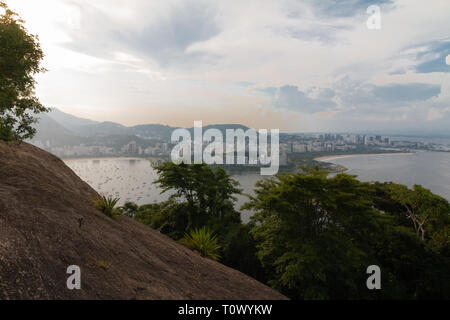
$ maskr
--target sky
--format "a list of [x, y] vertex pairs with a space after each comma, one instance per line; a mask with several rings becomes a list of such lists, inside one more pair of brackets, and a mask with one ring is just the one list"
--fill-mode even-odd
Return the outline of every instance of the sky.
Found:
[[[450, 1], [446, 0], [339, 0], [270, 1], [258, 0], [235, 1], [169, 0], [5, 0], [25, 20], [27, 29], [38, 36], [46, 57], [43, 63], [48, 72], [37, 76], [37, 94], [43, 104], [74, 115], [100, 121], [113, 121], [128, 125], [156, 123], [187, 127], [200, 120], [205, 124], [226, 123], [239, 123], [255, 128], [278, 129], [285, 131], [356, 131], [405, 132], [416, 131], [437, 133], [450, 132]], [[368, 28], [368, 21], [374, 21], [374, 11], [367, 9], [372, 5], [379, 6], [380, 29]]]

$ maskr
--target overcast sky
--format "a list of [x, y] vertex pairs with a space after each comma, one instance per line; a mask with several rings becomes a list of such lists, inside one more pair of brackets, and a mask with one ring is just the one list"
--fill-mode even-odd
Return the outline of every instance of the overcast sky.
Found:
[[[257, 128], [278, 128], [285, 131], [429, 130], [450, 130], [450, 0], [382, 0], [374, 1], [362, 0], [246, 1], [93, 0], [7, 0], [8, 5], [23, 17], [30, 32], [38, 34], [46, 56], [44, 64], [48, 72], [38, 77], [37, 94], [45, 105], [76, 115], [102, 121], [115, 121], [126, 125], [157, 123], [191, 127], [195, 119], [206, 123], [240, 123]], [[370, 4], [381, 7], [381, 30], [371, 30], [365, 25], [370, 16], [366, 11]]]

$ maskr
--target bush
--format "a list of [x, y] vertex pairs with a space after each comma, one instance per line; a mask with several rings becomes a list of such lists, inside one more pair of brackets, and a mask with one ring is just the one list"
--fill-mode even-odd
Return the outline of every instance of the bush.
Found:
[[106, 197], [107, 196], [102, 196], [101, 198], [94, 200], [94, 203], [95, 207], [109, 217], [114, 218], [119, 214], [119, 210], [115, 207], [120, 198], [115, 198], [110, 196]]
[[139, 209], [139, 207], [136, 203], [130, 202], [126, 202], [123, 206], [119, 208], [119, 209], [122, 214], [131, 218], [134, 218], [135, 215]]
[[251, 233], [249, 231], [254, 227], [250, 224], [235, 224], [218, 234], [222, 245], [221, 263], [227, 266], [240, 271], [250, 276], [263, 283], [267, 283], [267, 278], [266, 274], [269, 270], [265, 270], [257, 256], [257, 251], [256, 243]]
[[204, 228], [192, 230], [189, 234], [185, 234], [185, 237], [178, 242], [184, 245], [191, 249], [199, 252], [201, 256], [209, 258], [216, 261], [220, 259], [220, 255], [218, 253], [221, 247], [218, 243], [217, 237], [213, 235], [213, 233], [205, 227]]
[[173, 200], [168, 201], [156, 204], [151, 204], [140, 206], [134, 216], [135, 220], [153, 228], [170, 237], [175, 240], [183, 238], [187, 230], [188, 222], [188, 217], [186, 214], [187, 204], [183, 203], [178, 203]]

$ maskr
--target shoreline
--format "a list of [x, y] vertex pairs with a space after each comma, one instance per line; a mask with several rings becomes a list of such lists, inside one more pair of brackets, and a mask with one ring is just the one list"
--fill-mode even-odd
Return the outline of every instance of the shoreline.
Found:
[[333, 155], [325, 156], [314, 158], [315, 161], [324, 162], [326, 162], [330, 160], [346, 158], [361, 156], [379, 156], [398, 155], [412, 155], [416, 153], [414, 152], [393, 152], [391, 153], [380, 153], [362, 154], [358, 154], [338, 155]]

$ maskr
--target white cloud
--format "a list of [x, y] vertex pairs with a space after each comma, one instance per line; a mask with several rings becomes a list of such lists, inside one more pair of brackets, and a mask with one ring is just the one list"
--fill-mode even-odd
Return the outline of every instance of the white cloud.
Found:
[[432, 121], [440, 119], [444, 116], [444, 111], [434, 108], [430, 108], [427, 115], [427, 121]]
[[[396, 72], [412, 69], [419, 44], [447, 37], [450, 0], [435, 0], [426, 4], [421, 0], [398, 0], [390, 10], [382, 8], [383, 27], [380, 31], [372, 32], [366, 28], [366, 1], [346, 1], [344, 6], [335, 7], [309, 0], [300, 1], [286, 0], [278, 1], [236, 0], [209, 2], [126, 0], [9, 0], [10, 5], [24, 17], [31, 32], [39, 34], [46, 55], [45, 66], [51, 71], [39, 78], [38, 92], [44, 103], [77, 114], [78, 105], [86, 105], [85, 109], [99, 107], [107, 111], [108, 106], [128, 109], [117, 121], [134, 121], [128, 115], [141, 112], [147, 106], [163, 105], [168, 112], [185, 114], [186, 122], [190, 123], [194, 120], [188, 110], [194, 106], [204, 110], [205, 116], [212, 109], [224, 114], [246, 109], [269, 108], [270, 98], [258, 96], [255, 91], [235, 88], [237, 82], [250, 82], [256, 87], [282, 87], [288, 85], [302, 89], [281, 98], [284, 108], [302, 103], [312, 105], [308, 111], [351, 110], [360, 117], [365, 117], [367, 100], [349, 105], [348, 100], [371, 98], [377, 105], [377, 114], [367, 114], [366, 126], [370, 126], [370, 119], [401, 118], [406, 115], [405, 121], [414, 118], [414, 106], [402, 103], [392, 104], [392, 99], [373, 96], [370, 88], [383, 88], [390, 84], [422, 83], [435, 86], [442, 85], [442, 93], [431, 101], [438, 112], [450, 101], [450, 87], [444, 85], [449, 75]], [[313, 122], [317, 130], [326, 129], [331, 123], [318, 118]], [[317, 88], [329, 88], [339, 93], [337, 97], [323, 95]], [[134, 116], [141, 122], [167, 121], [162, 118]], [[281, 120], [288, 111], [274, 108], [270, 114], [273, 119], [275, 112]], [[282, 129], [296, 130], [296, 123], [287, 121]], [[339, 125], [346, 127], [346, 118], [339, 118]], [[340, 79], [349, 78], [347, 85], [341, 85]], [[437, 113], [432, 110], [430, 117], [435, 117]], [[241, 116], [244, 124], [249, 118]], [[231, 103], [237, 106], [229, 111]], [[445, 59], [449, 65], [450, 55]]]

